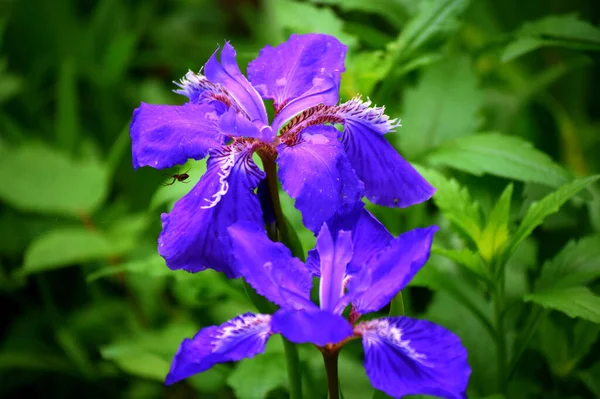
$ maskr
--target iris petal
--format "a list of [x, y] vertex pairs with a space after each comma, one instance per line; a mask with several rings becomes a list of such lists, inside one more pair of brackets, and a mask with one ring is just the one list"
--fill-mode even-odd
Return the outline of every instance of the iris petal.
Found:
[[319, 253], [321, 266], [320, 275], [321, 275], [319, 296], [320, 298], [320, 308], [332, 312], [345, 291], [343, 282], [346, 272], [346, 267], [352, 258], [353, 252], [351, 232], [345, 231], [338, 232], [335, 240], [326, 224], [324, 224], [317, 237], [316, 247]]
[[281, 309], [273, 315], [272, 325], [274, 333], [280, 333], [286, 338], [292, 342], [297, 343], [312, 343], [316, 345], [323, 346], [329, 343], [336, 343], [353, 335], [352, 327], [348, 321], [342, 317], [327, 311], [321, 310], [310, 311]]
[[231, 278], [240, 276], [234, 265], [235, 260], [231, 250], [231, 241], [226, 228], [238, 221], [246, 221], [262, 228], [263, 224], [259, 200], [253, 191], [265, 175], [252, 160], [252, 148], [243, 143], [236, 142], [228, 146], [211, 151], [206, 173], [189, 193], [176, 202], [171, 212], [162, 215], [163, 229], [159, 238], [159, 252], [165, 259], [169, 268], [186, 270], [190, 272], [196, 272], [209, 268], [223, 272]]
[[221, 60], [220, 64], [216, 57], [218, 50], [213, 54], [205, 65], [205, 72], [206, 76], [211, 82], [220, 84], [236, 101], [239, 106], [248, 116], [251, 121], [257, 123], [260, 127], [268, 125], [268, 121], [265, 106], [260, 96], [255, 89], [241, 72], [236, 60], [236, 53], [233, 47], [227, 42], [224, 46], [221, 52]]
[[[386, 228], [368, 211], [364, 207], [363, 202], [358, 202], [335, 213], [333, 217], [326, 222], [333, 237], [337, 237], [337, 232], [342, 231], [350, 231], [352, 235], [353, 256], [346, 270], [346, 274], [354, 274], [366, 263], [374, 256], [387, 247], [393, 238]], [[306, 264], [315, 276], [321, 276], [320, 265], [320, 255], [316, 248], [309, 251]]]
[[386, 306], [397, 293], [404, 288], [427, 261], [429, 257], [434, 234], [438, 229], [437, 225], [427, 228], [419, 228], [405, 233], [393, 240], [389, 246], [376, 257], [358, 270], [356, 275], [352, 276], [347, 286], [350, 295], [357, 311], [363, 314], [377, 311]]
[[142, 104], [134, 111], [130, 129], [132, 144], [132, 156], [134, 168], [149, 166], [158, 169], [168, 168], [178, 164], [183, 164], [190, 158], [198, 160], [204, 158], [210, 149], [222, 145], [225, 139], [218, 126], [219, 115], [213, 106], [206, 104], [185, 104], [180, 106]]
[[184, 339], [174, 359], [169, 373], [166, 379], [166, 384], [170, 385], [195, 374], [208, 370], [216, 364], [225, 362], [236, 361], [246, 358], [250, 358], [265, 351], [266, 344], [271, 334], [271, 316], [258, 314], [246, 313], [235, 318], [219, 326], [213, 326], [202, 329], [191, 339]]
[[239, 223], [229, 228], [229, 233], [233, 242], [233, 251], [238, 262], [238, 270], [250, 285], [260, 294], [280, 306], [290, 308], [317, 308], [310, 300], [310, 292], [312, 284], [311, 275], [299, 259], [292, 257], [290, 250], [282, 244], [273, 242], [267, 237], [262, 227], [247, 223]]
[[278, 155], [279, 175], [283, 188], [290, 196], [296, 200], [295, 205], [302, 213], [304, 225], [314, 232], [318, 231], [323, 223], [334, 215], [336, 211], [344, 206], [360, 201], [363, 194], [363, 186], [352, 169], [341, 144], [337, 138], [337, 130], [331, 126], [320, 125], [310, 127], [304, 130], [298, 142], [291, 145], [281, 144], [277, 147]]
[[383, 113], [383, 108], [369, 108], [370, 102], [363, 103], [360, 99], [355, 99], [337, 107], [333, 113], [344, 117], [344, 130], [342, 134], [342, 142], [352, 165], [360, 179], [364, 182], [367, 198], [374, 203], [389, 207], [406, 207], [426, 201], [434, 194], [435, 190], [388, 142], [383, 134], [398, 126]]
[[275, 47], [267, 46], [262, 49], [258, 57], [249, 64], [248, 69], [249, 80], [264, 98], [273, 100], [277, 115], [273, 124], [273, 129], [275, 133], [285, 121], [304, 109], [322, 103], [326, 105], [333, 105], [337, 103], [341, 73], [345, 70], [344, 65], [344, 59], [347, 48], [334, 37], [322, 34], [311, 34], [299, 35], [293, 34], [287, 41]]
[[456, 335], [440, 326], [430, 322], [403, 317], [388, 317], [359, 323], [354, 331], [362, 335], [365, 358], [364, 363], [367, 374], [373, 386], [393, 397], [402, 397], [406, 395], [430, 395], [450, 399], [466, 399], [466, 390], [471, 370], [467, 360], [467, 352]]

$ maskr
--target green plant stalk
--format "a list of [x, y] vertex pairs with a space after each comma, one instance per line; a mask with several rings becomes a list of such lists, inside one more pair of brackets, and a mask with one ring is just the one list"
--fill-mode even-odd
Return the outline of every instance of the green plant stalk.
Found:
[[339, 350], [336, 349], [331, 351], [327, 350], [322, 350], [322, 354], [324, 361], [326, 372], [328, 385], [328, 389], [329, 399], [339, 399], [339, 392], [338, 361], [339, 354]]
[[[289, 248], [294, 256], [304, 259], [302, 247], [297, 239], [297, 237], [288, 224], [281, 207], [275, 161], [269, 154], [260, 153], [260, 155], [266, 175], [267, 182], [275, 216], [277, 229], [277, 237], [270, 237], [270, 238], [281, 242]], [[297, 347], [282, 336], [284, 346], [284, 350], [286, 358], [289, 387], [290, 399], [302, 399], [302, 384], [300, 362]]]
[[504, 308], [504, 275], [498, 281], [494, 291], [493, 298], [495, 325], [497, 352], [498, 392], [502, 393], [506, 393], [507, 371], [507, 356], [503, 308]]
[[507, 379], [510, 380], [516, 369], [516, 367], [520, 358], [524, 352], [539, 323], [543, 316], [547, 314], [547, 310], [545, 310], [539, 306], [534, 305], [533, 314], [529, 319], [529, 321], [522, 334], [522, 338], [517, 342], [517, 346], [515, 350], [509, 366], [508, 371]]

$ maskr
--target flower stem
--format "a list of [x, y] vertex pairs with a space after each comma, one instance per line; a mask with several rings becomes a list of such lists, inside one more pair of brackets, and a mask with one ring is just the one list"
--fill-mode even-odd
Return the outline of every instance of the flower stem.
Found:
[[339, 350], [332, 350], [324, 349], [321, 351], [323, 357], [326, 371], [328, 386], [329, 399], [339, 399], [339, 388], [338, 365], [338, 360]]
[[506, 389], [507, 375], [507, 359], [506, 340], [504, 324], [504, 316], [503, 312], [504, 304], [504, 275], [497, 282], [493, 297], [497, 350], [498, 384], [498, 391], [501, 393], [505, 393]]
[[[304, 258], [302, 248], [298, 240], [294, 240], [295, 235], [292, 235], [282, 210], [279, 195], [279, 191], [276, 170], [276, 165], [273, 157], [265, 153], [259, 153], [261, 158], [266, 175], [267, 184], [272, 203], [278, 233], [276, 237], [270, 237], [271, 239], [279, 241], [286, 245], [291, 250], [293, 255], [302, 259]], [[302, 385], [300, 363], [297, 347], [292, 343], [283, 337], [284, 350], [286, 358], [290, 392], [290, 399], [302, 399]]]

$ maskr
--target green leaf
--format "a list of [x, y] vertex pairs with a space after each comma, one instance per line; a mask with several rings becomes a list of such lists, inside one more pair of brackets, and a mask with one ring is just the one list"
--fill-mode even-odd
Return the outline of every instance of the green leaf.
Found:
[[543, 267], [539, 278], [536, 283], [536, 290], [543, 290], [549, 288], [562, 288], [589, 283], [600, 276], [600, 235], [593, 235], [581, 239], [577, 241], [571, 241], [551, 260], [546, 262]]
[[482, 121], [479, 113], [483, 103], [483, 93], [478, 87], [478, 80], [473, 68], [469, 59], [465, 57], [457, 57], [433, 64], [426, 69], [415, 88], [406, 90], [404, 103], [405, 107], [402, 117], [404, 124], [396, 138], [403, 154], [409, 159], [413, 159], [429, 149], [436, 147], [446, 140], [460, 137], [471, 134], [477, 130]]
[[509, 184], [504, 191], [490, 214], [486, 225], [477, 243], [480, 253], [484, 260], [490, 262], [505, 246], [509, 238], [509, 232], [508, 225], [510, 213], [510, 206], [513, 190], [513, 185]]
[[438, 172], [415, 165], [417, 169], [429, 183], [436, 188], [436, 192], [433, 197], [433, 201], [440, 210], [444, 216], [457, 226], [463, 233], [472, 238], [475, 243], [478, 240], [481, 233], [481, 218], [479, 210], [479, 205], [476, 201], [472, 199], [467, 189], [460, 186], [456, 180], [447, 178]]
[[449, 167], [479, 176], [487, 173], [492, 175], [525, 182], [534, 182], [557, 187], [569, 181], [570, 175], [547, 155], [536, 149], [529, 143], [518, 137], [504, 135], [497, 133], [485, 133], [472, 136], [461, 138], [445, 143], [428, 155], [427, 159], [432, 165]]
[[596, 398], [600, 397], [600, 362], [598, 362], [590, 368], [585, 370], [578, 373], [578, 377], [595, 396]]
[[300, 3], [288, 0], [278, 0], [271, 3], [274, 8], [273, 12], [275, 20], [282, 26], [296, 33], [323, 33], [333, 35], [343, 43], [351, 47], [355, 46], [357, 42], [356, 38], [345, 33], [343, 29], [343, 22], [331, 9], [325, 8], [320, 8], [308, 3]]
[[580, 191], [600, 178], [600, 174], [577, 180], [564, 185], [539, 201], [532, 204], [510, 242], [508, 254], [511, 254], [522, 241], [532, 233], [535, 228], [541, 224], [547, 216], [556, 212], [567, 201]]
[[22, 271], [25, 273], [34, 273], [67, 266], [78, 263], [104, 259], [119, 253], [109, 239], [99, 231], [89, 231], [82, 227], [72, 227], [70, 228], [58, 228], [42, 235], [31, 244], [27, 250], [24, 257], [24, 265]]
[[419, 9], [414, 18], [410, 20], [396, 41], [390, 45], [390, 50], [397, 55], [394, 57], [401, 61], [409, 60], [414, 58], [414, 53], [424, 48], [438, 39], [448, 37], [460, 26], [458, 18], [466, 9], [471, 2], [468, 0], [425, 0], [420, 2]]
[[324, 5], [335, 6], [345, 11], [361, 11], [367, 13], [371, 13], [378, 14], [394, 24], [398, 27], [402, 27], [403, 22], [405, 22], [406, 15], [410, 10], [405, 7], [411, 5], [411, 3], [405, 0], [404, 1], [392, 0], [373, 0], [369, 1], [359, 0], [310, 0], [310, 2], [319, 5]]
[[91, 214], [102, 204], [107, 194], [107, 178], [105, 168], [92, 159], [75, 161], [70, 159], [62, 153], [38, 144], [30, 144], [17, 148], [0, 147], [0, 199], [18, 210], [54, 214], [61, 214], [79, 217], [83, 214]]
[[80, 132], [78, 113], [77, 72], [75, 63], [72, 58], [66, 58], [61, 62], [58, 80], [57, 100], [56, 131], [57, 141], [61, 148], [65, 150], [69, 153], [73, 152], [77, 143], [77, 136]]
[[550, 289], [526, 295], [524, 300], [534, 302], [546, 308], [558, 310], [566, 314], [571, 317], [579, 317], [596, 323], [600, 323], [600, 297], [595, 295], [588, 287], [577, 287]]
[[267, 353], [250, 359], [245, 359], [240, 362], [229, 376], [227, 380], [227, 384], [232, 387], [237, 398], [242, 399], [262, 399], [266, 397], [269, 392], [279, 387], [285, 386], [287, 382], [286, 361], [282, 353]]
[[341, 82], [341, 92], [347, 99], [361, 93], [371, 93], [377, 83], [381, 81], [386, 75], [392, 60], [386, 52], [380, 51], [375, 51], [371, 52], [367, 52], [353, 53], [349, 54], [346, 63], [346, 71]]
[[438, 247], [434, 245], [432, 248], [432, 253], [443, 256], [457, 263], [466, 267], [470, 270], [478, 275], [482, 276], [486, 276], [486, 272], [484, 268], [478, 255], [472, 251], [466, 248], [459, 250], [451, 250]]
[[517, 39], [507, 46], [502, 56], [502, 61], [507, 62], [527, 53], [542, 47], [549, 46], [556, 46], [579, 49], [600, 51], [600, 29], [585, 21], [581, 20], [574, 14], [554, 16], [547, 16], [536, 21], [525, 23], [516, 34]]

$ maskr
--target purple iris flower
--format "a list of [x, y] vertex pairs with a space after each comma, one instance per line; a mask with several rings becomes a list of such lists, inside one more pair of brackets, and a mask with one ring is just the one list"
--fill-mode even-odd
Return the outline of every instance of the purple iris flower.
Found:
[[[413, 277], [428, 259], [436, 226], [412, 230], [395, 238], [365, 210], [360, 207], [356, 213], [323, 224], [308, 266], [292, 256], [285, 246], [271, 241], [254, 226], [243, 221], [229, 228], [236, 254], [240, 259], [240, 271], [256, 291], [281, 307], [274, 315], [245, 313], [223, 324], [202, 329], [193, 338], [184, 340], [175, 357], [165, 383], [171, 384], [208, 369], [217, 363], [235, 361], [262, 353], [270, 336], [278, 332], [293, 343], [313, 343], [323, 351], [337, 351], [351, 339], [362, 339], [366, 372], [373, 386], [396, 398], [411, 394], [424, 394], [453, 399], [466, 399], [465, 391], [471, 371], [467, 361], [467, 352], [456, 335], [434, 323], [405, 317], [386, 317], [359, 322], [360, 315], [381, 310]], [[320, 274], [319, 307], [310, 301], [312, 274]], [[352, 308], [348, 320], [341, 314], [349, 304]], [[310, 270], [318, 264], [318, 270]], [[352, 230], [343, 230], [350, 225]]]
[[[265, 175], [251, 157], [255, 152], [266, 162], [277, 162], [279, 178], [285, 191], [295, 199], [295, 206], [302, 212], [304, 224], [315, 233], [340, 208], [365, 196], [377, 204], [393, 207], [405, 207], [428, 200], [435, 191], [388, 143], [384, 136], [400, 124], [384, 115], [384, 108], [373, 107], [357, 98], [337, 106], [340, 80], [347, 48], [332, 36], [317, 34], [291, 35], [289, 40], [275, 47], [262, 48], [259, 56], [248, 65], [248, 79], [242, 74], [237, 64], [235, 50], [229, 43], [225, 44], [217, 61], [218, 49], [204, 66], [203, 74], [190, 72], [182, 79], [177, 92], [188, 97], [189, 101], [181, 106], [141, 104], [134, 112], [130, 130], [134, 168], [148, 166], [161, 169], [184, 163], [190, 158], [198, 160], [208, 156], [207, 171], [194, 188], [177, 202], [170, 213], [162, 215], [163, 229], [159, 239], [159, 251], [170, 268], [195, 272], [209, 268], [224, 272], [230, 277], [238, 277], [232, 253], [232, 243], [226, 228], [237, 222], [243, 221], [260, 226], [263, 222], [260, 203], [254, 191]], [[263, 100], [273, 100], [274, 118], [269, 122]], [[340, 133], [333, 124], [344, 125]]]

